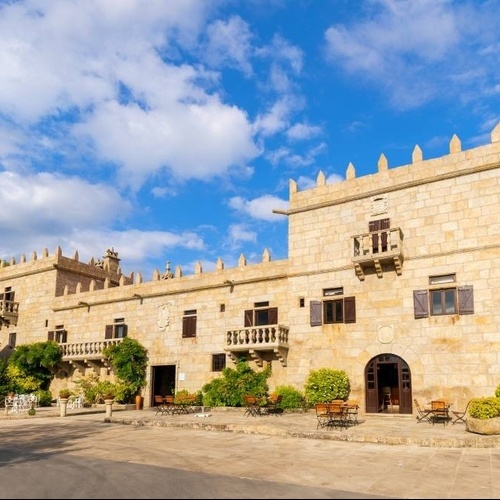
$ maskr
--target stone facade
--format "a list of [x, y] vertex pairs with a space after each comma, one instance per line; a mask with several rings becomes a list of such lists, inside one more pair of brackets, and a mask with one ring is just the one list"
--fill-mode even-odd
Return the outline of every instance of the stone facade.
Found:
[[220, 362], [229, 366], [242, 355], [257, 369], [271, 362], [270, 388], [288, 384], [302, 390], [310, 370], [322, 368], [345, 369], [351, 381], [351, 397], [358, 399], [364, 412], [380, 412], [394, 405], [400, 413], [412, 413], [413, 399], [447, 398], [455, 408], [462, 408], [471, 397], [491, 396], [500, 382], [500, 123], [491, 133], [491, 144], [463, 151], [456, 135], [450, 140], [450, 154], [426, 161], [419, 146], [415, 146], [411, 164], [390, 169], [386, 157], [381, 155], [376, 173], [357, 178], [353, 164], [348, 165], [345, 181], [329, 185], [320, 171], [315, 188], [302, 191], [290, 180], [290, 209], [278, 212], [289, 218], [288, 258], [274, 262], [266, 249], [259, 264], [248, 265], [243, 254], [235, 268], [226, 268], [220, 259], [212, 272], [204, 273], [200, 264], [193, 275], [183, 276], [181, 269], [154, 274], [151, 281], [143, 281], [141, 274], [122, 275], [117, 252], [109, 249], [102, 261], [85, 263], [63, 256], [61, 249], [2, 264], [0, 268], [0, 292], [18, 304], [18, 317], [0, 325], [0, 345], [4, 352], [15, 335], [16, 345], [47, 340], [50, 332], [59, 332], [65, 367], [52, 383], [55, 388], [90, 372], [113, 379], [112, 371], [99, 353], [126, 326], [127, 335], [140, 341], [147, 348], [150, 366], [144, 404], [153, 405], [153, 394], [182, 390], [196, 391], [219, 374]]

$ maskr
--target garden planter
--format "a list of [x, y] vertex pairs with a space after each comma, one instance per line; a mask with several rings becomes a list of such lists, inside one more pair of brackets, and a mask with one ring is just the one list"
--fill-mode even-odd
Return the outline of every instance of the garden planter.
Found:
[[142, 410], [143, 408], [143, 397], [139, 395], [137, 395], [135, 399], [136, 409], [137, 410]]
[[500, 417], [491, 418], [487, 419], [481, 419], [473, 418], [469, 416], [466, 421], [466, 425], [467, 431], [479, 434], [490, 435], [500, 434]]

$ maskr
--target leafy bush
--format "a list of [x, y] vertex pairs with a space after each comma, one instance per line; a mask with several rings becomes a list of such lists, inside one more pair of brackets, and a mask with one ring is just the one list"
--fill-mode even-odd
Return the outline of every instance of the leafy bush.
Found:
[[[62, 356], [59, 346], [55, 341], [46, 341], [29, 344], [19, 345], [9, 359], [9, 366], [13, 366], [17, 368], [24, 377], [37, 381], [37, 387], [31, 390], [40, 389], [48, 389], [53, 378], [54, 371], [59, 367]], [[32, 391], [22, 391], [26, 393]]]
[[40, 380], [35, 377], [24, 372], [16, 365], [12, 363], [8, 363], [6, 370], [6, 374], [9, 380], [8, 384], [9, 392], [21, 394], [28, 394], [39, 390], [41, 386]]
[[286, 385], [276, 387], [274, 393], [282, 396], [282, 400], [277, 406], [278, 408], [290, 410], [304, 409], [305, 403], [305, 397], [300, 391], [296, 389], [292, 386]]
[[470, 417], [479, 419], [483, 420], [493, 418], [500, 417], [500, 397], [483, 397], [481, 398], [477, 398], [471, 399], [469, 409], [469, 413]]
[[101, 381], [97, 375], [92, 373], [86, 377], [83, 377], [75, 381], [76, 386], [78, 387], [84, 398], [84, 404], [90, 404], [92, 405], [104, 402], [105, 396], [111, 396], [119, 402], [122, 402], [124, 397], [124, 392], [128, 392], [123, 390], [121, 384], [115, 384], [107, 380]]
[[311, 370], [305, 385], [305, 394], [307, 402], [312, 405], [319, 402], [330, 402], [335, 399], [347, 399], [350, 392], [350, 384], [349, 379], [345, 371], [325, 368], [317, 370]]
[[103, 350], [104, 356], [110, 360], [113, 369], [119, 383], [118, 392], [116, 396], [121, 401], [127, 403], [133, 402], [134, 397], [146, 386], [146, 374], [148, 362], [147, 355], [147, 350], [136, 340], [126, 336], [120, 343], [109, 346]]
[[203, 392], [199, 391], [195, 393], [191, 393], [184, 389], [179, 391], [175, 395], [174, 402], [177, 404], [182, 404], [188, 401], [193, 405], [202, 405], [202, 393]]
[[203, 395], [203, 405], [214, 407], [221, 406], [240, 407], [244, 405], [243, 398], [244, 393], [259, 397], [263, 397], [267, 395], [269, 388], [267, 381], [271, 374], [271, 366], [269, 365], [260, 372], [255, 372], [244, 358], [240, 358], [237, 363], [235, 369], [225, 367], [222, 372], [222, 377], [217, 378], [206, 384], [202, 387]]
[[52, 393], [48, 390], [41, 390], [41, 389], [35, 392], [38, 399], [38, 405], [42, 407], [50, 407], [52, 403]]
[[500, 385], [498, 385], [495, 391], [495, 395], [497, 398], [500, 397]]

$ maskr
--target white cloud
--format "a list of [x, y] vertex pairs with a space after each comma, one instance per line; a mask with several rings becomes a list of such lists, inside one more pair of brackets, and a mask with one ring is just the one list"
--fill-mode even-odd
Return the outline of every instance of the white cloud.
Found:
[[257, 240], [257, 233], [249, 228], [247, 224], [232, 224], [229, 228], [229, 239], [233, 246], [241, 244], [239, 243], [250, 242], [255, 243]]
[[252, 73], [252, 66], [250, 60], [253, 50], [251, 44], [252, 34], [247, 23], [238, 16], [232, 16], [229, 20], [225, 21], [219, 20], [211, 24], [207, 29], [208, 42], [204, 52], [208, 63], [215, 66], [224, 65], [238, 68], [249, 77]]
[[[395, 106], [401, 108], [411, 108], [438, 97], [451, 97], [450, 90], [456, 91], [449, 81], [467, 76], [470, 80], [462, 84], [471, 87], [471, 92], [477, 92], [490, 79], [495, 77], [491, 61], [482, 63], [480, 54], [482, 47], [488, 47], [490, 38], [495, 37], [495, 23], [491, 20], [500, 14], [498, 7], [491, 3], [467, 2], [461, 4], [447, 0], [373, 0], [369, 5], [371, 9], [369, 18], [346, 25], [332, 25], [325, 32], [328, 56], [331, 63], [341, 66], [364, 81], [370, 81], [386, 91]], [[483, 74], [474, 76], [470, 69], [472, 59], [476, 68], [481, 68]]]
[[[95, 0], [67, 2], [56, 0], [45, 3], [33, 0], [4, 7], [0, 19], [0, 58], [3, 62], [0, 74], [0, 108], [18, 128], [26, 143], [33, 140], [26, 127], [49, 115], [65, 121], [69, 134], [80, 140], [88, 138], [87, 144], [98, 161], [114, 163], [118, 168], [122, 185], [131, 185], [137, 188], [148, 178], [166, 168], [176, 178], [210, 179], [228, 172], [232, 167], [244, 165], [260, 153], [253, 141], [253, 130], [245, 112], [233, 105], [227, 105], [214, 93], [208, 91], [217, 81], [218, 75], [195, 66], [167, 64], [160, 56], [170, 52], [168, 34], [175, 31], [177, 44], [190, 44], [198, 33], [199, 24], [207, 7], [205, 2], [186, 0], [164, 2], [152, 0], [146, 10], [140, 1]], [[13, 145], [22, 151], [24, 144], [11, 142], [0, 161], [6, 166], [16, 154]], [[50, 140], [44, 144], [50, 150]]]
[[321, 128], [317, 126], [313, 126], [302, 123], [297, 123], [289, 128], [286, 133], [288, 138], [294, 140], [300, 140], [309, 139], [320, 134], [321, 134]]
[[239, 196], [231, 198], [229, 202], [230, 207], [238, 211], [246, 214], [255, 219], [271, 221], [283, 220], [281, 216], [273, 213], [273, 209], [287, 209], [289, 205], [288, 201], [269, 195], [265, 195], [251, 200], [246, 200]]

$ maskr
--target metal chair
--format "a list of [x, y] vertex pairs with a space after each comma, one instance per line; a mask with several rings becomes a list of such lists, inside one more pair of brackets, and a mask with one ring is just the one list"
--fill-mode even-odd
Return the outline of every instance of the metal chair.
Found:
[[430, 423], [432, 422], [432, 410], [422, 408], [418, 402], [417, 399], [414, 399], [414, 403], [416, 410], [417, 408], [417, 413], [416, 420], [417, 418], [417, 423], [424, 421], [426, 421]]
[[348, 428], [348, 419], [347, 409], [343, 401], [341, 402], [332, 402], [327, 404], [328, 408], [329, 418], [329, 425], [332, 425], [333, 427]]
[[256, 416], [260, 415], [260, 406], [256, 397], [252, 395], [244, 395], [243, 398], [246, 409], [244, 413], [244, 415], [249, 416]]
[[454, 423], [460, 422], [465, 424], [467, 419], [466, 417], [470, 403], [470, 399], [465, 408], [466, 409], [462, 411], [458, 410], [452, 410], [451, 412], [453, 415], [452, 425], [456, 424]]
[[315, 404], [315, 408], [317, 420], [317, 428], [322, 427], [329, 425], [330, 418], [328, 408], [328, 404], [323, 402], [320, 402]]

